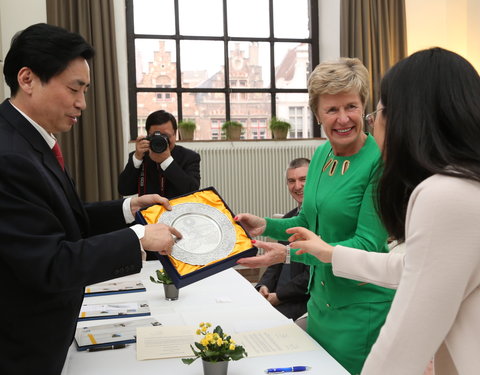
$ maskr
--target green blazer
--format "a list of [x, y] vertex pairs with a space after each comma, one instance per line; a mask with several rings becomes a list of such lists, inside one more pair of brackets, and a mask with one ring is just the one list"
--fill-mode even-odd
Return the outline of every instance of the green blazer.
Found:
[[[376, 211], [373, 198], [381, 164], [380, 150], [372, 136], [368, 135], [365, 144], [357, 154], [346, 157], [334, 156], [329, 141], [317, 148], [311, 161], [304, 190], [304, 199], [301, 212], [298, 216], [288, 219], [276, 219], [266, 218], [267, 224], [264, 235], [280, 240], [286, 240], [290, 236], [284, 231], [291, 227], [299, 226], [307, 228], [320, 236], [325, 241], [332, 245], [339, 245], [378, 252], [388, 252], [387, 243], [387, 233]], [[292, 260], [310, 265], [311, 273], [309, 287], [312, 302], [320, 309], [328, 309], [345, 306], [356, 303], [377, 302], [384, 302], [393, 300], [394, 291], [373, 285], [335, 276], [333, 274], [331, 265], [322, 263], [315, 257], [309, 254], [296, 255], [292, 249]]]

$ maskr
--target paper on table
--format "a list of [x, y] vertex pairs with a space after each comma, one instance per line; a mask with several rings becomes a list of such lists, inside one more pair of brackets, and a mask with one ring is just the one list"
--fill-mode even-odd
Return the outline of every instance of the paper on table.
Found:
[[254, 331], [238, 333], [232, 336], [236, 342], [244, 347], [249, 357], [268, 356], [286, 353], [312, 351], [318, 349], [318, 344], [305, 332], [296, 324], [292, 323], [290, 324]]
[[103, 304], [86, 304], [82, 305], [81, 310], [81, 312], [85, 312], [106, 311], [122, 311], [135, 310], [138, 308], [138, 304], [134, 302], [132, 303], [125, 303]]
[[193, 353], [190, 347], [196, 341], [198, 341], [198, 337], [195, 333], [196, 327], [174, 326], [163, 326], [159, 327], [137, 327], [137, 360], [143, 360], [182, 357], [192, 357]]
[[143, 292], [147, 290], [140, 280], [120, 280], [118, 281], [108, 281], [90, 285], [85, 288], [85, 297], [104, 295], [125, 293], [138, 292]]

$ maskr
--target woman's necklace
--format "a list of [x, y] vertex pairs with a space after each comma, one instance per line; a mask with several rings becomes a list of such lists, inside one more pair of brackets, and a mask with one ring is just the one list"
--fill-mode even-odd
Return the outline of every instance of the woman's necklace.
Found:
[[[328, 155], [327, 154], [328, 161], [327, 161], [322, 169], [322, 172], [324, 172], [328, 169], [329, 169], [328, 174], [329, 176], [333, 176], [337, 167], [338, 163], [338, 160], [334, 158], [334, 154], [333, 156], [332, 151], [331, 149]], [[341, 175], [344, 175], [347, 171], [348, 170], [350, 165], [350, 161], [349, 160], [345, 160], [342, 164], [341, 173]]]

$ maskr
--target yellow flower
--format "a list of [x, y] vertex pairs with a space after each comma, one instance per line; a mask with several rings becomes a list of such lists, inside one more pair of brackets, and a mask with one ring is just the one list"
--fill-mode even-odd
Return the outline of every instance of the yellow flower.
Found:
[[208, 327], [211, 327], [212, 326], [211, 323], [206, 323], [207, 328]]
[[207, 327], [205, 326], [204, 325], [201, 329], [201, 330], [204, 334], [207, 330]]
[[235, 346], [236, 347], [234, 343], [230, 343], [229, 348], [229, 350], [233, 350], [231, 351], [235, 350]]
[[201, 333], [200, 329], [197, 329], [196, 332], [197, 335], [200, 335]]
[[218, 338], [216, 342], [218, 346], [222, 346], [223, 344], [223, 340], [220, 338]]
[[232, 339], [230, 339], [230, 343], [233, 344], [235, 344], [235, 341]]
[[198, 325], [201, 327], [202, 327], [206, 324], [203, 322], [202, 322]]
[[216, 340], [218, 340], [219, 336], [217, 333], [214, 333], [213, 335], [213, 339]]
[[206, 347], [207, 345], [208, 347], [209, 342], [210, 341], [205, 338], [204, 338], [200, 341], [201, 345], [202, 345]]
[[213, 335], [212, 333], [208, 333], [205, 335], [205, 339], [208, 341], [212, 341], [213, 339]]

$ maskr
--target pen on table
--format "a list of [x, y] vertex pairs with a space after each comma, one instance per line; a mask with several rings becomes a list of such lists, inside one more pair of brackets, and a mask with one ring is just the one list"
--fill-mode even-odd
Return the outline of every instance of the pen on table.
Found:
[[278, 373], [297, 372], [307, 371], [311, 369], [311, 367], [307, 366], [291, 366], [293, 367], [274, 368], [270, 368], [265, 370], [265, 373], [270, 374]]
[[110, 350], [121, 349], [126, 347], [126, 344], [116, 344], [118, 345], [113, 345], [105, 346], [90, 348], [87, 350], [90, 352], [102, 351], [106, 350]]

